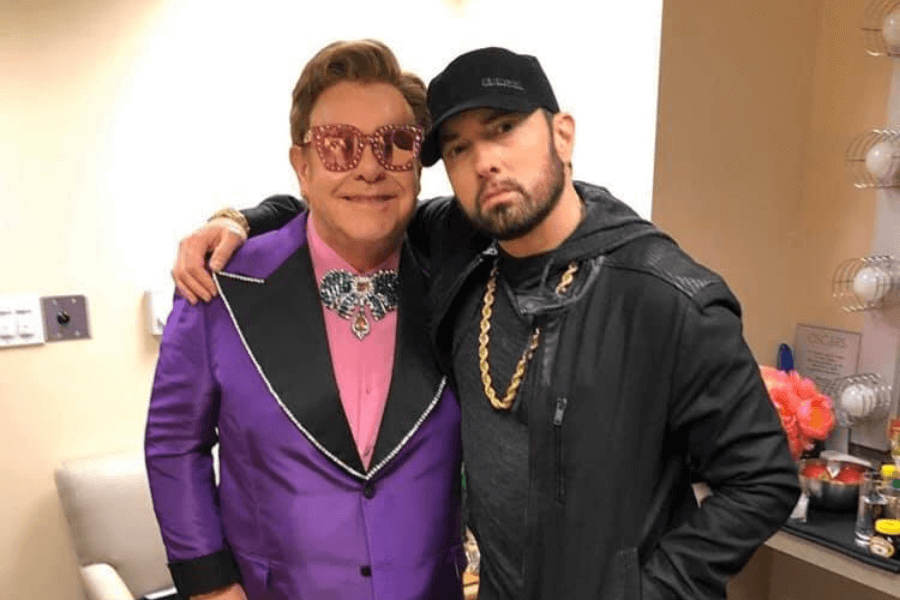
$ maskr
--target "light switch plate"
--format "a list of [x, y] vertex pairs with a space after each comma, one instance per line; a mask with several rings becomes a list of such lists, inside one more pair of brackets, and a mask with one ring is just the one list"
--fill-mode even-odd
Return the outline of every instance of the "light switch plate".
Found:
[[42, 297], [41, 301], [47, 342], [52, 342], [77, 339], [90, 339], [90, 331], [86, 298], [82, 295], [74, 295], [72, 296], [62, 296]]
[[22, 346], [39, 345], [44, 343], [44, 332], [41, 306], [38, 294], [9, 294], [0, 296], [0, 348]]

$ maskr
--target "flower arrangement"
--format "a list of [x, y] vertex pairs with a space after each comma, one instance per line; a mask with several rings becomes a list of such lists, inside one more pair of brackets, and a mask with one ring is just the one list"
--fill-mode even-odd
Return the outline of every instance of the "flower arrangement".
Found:
[[799, 460], [803, 453], [813, 448], [815, 440], [826, 440], [835, 427], [835, 418], [831, 398], [820, 393], [812, 380], [801, 376], [795, 371], [786, 372], [767, 366], [760, 366], [761, 374], [771, 400], [776, 408], [789, 443], [790, 450], [794, 459]]

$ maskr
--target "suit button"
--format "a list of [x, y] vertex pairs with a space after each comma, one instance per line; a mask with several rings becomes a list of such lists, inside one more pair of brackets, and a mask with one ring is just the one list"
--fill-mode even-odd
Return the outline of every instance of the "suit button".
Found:
[[373, 498], [375, 494], [375, 490], [374, 486], [370, 485], [367, 484], [364, 488], [363, 490], [363, 494], [366, 499], [371, 499]]
[[360, 567], [360, 574], [364, 577], [371, 577], [372, 573], [371, 567], [368, 565], [364, 565]]

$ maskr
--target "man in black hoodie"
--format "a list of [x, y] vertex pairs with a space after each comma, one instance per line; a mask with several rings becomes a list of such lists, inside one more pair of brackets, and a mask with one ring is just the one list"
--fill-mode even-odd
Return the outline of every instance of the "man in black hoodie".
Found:
[[[739, 304], [720, 277], [692, 261], [674, 242], [602, 188], [572, 180], [573, 118], [559, 110], [551, 87], [536, 58], [487, 47], [458, 57], [428, 85], [428, 104], [435, 121], [423, 144], [421, 160], [427, 167], [442, 159], [456, 196], [422, 202], [407, 234], [430, 275], [431, 337], [444, 368], [452, 375], [462, 407], [462, 434], [470, 520], [481, 550], [481, 599], [688, 600], [724, 598], [727, 581], [786, 519], [798, 496], [796, 468], [754, 360], [742, 337]], [[216, 268], [240, 238], [218, 219], [184, 240], [174, 275], [183, 295], [211, 296], [201, 257], [215, 249]], [[296, 199], [280, 195], [244, 212], [252, 235], [278, 227], [303, 208]], [[713, 494], [698, 506], [690, 484], [705, 480]]]

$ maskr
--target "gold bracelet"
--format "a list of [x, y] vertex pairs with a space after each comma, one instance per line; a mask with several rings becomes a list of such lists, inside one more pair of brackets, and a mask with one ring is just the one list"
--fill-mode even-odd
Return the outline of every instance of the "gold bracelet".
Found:
[[218, 218], [226, 218], [238, 224], [247, 236], [249, 232], [250, 229], [248, 220], [241, 212], [231, 207], [227, 207], [216, 211], [208, 220], [208, 222]]

